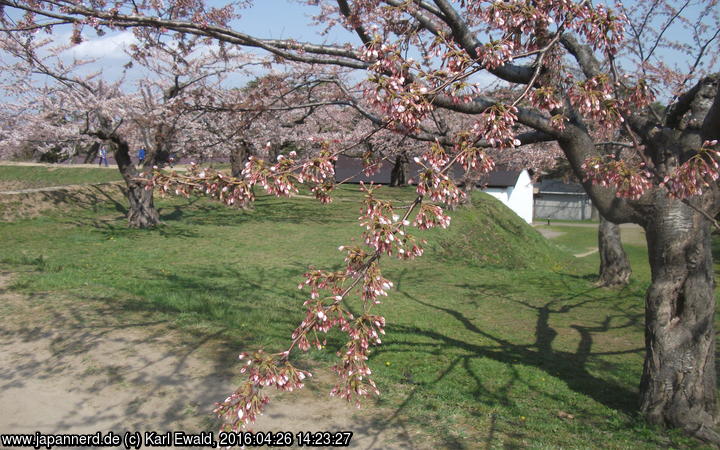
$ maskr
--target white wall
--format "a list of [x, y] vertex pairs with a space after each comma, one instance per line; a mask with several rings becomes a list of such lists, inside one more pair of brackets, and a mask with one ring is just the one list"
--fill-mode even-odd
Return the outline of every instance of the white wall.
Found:
[[534, 201], [533, 194], [533, 183], [527, 170], [523, 170], [519, 176], [516, 184], [514, 188], [510, 188], [508, 206], [525, 221], [530, 224], [533, 219], [533, 205]]
[[482, 191], [494, 197], [506, 205], [508, 204], [508, 200], [509, 198], [508, 193], [506, 188], [497, 188], [493, 187], [491, 188], [487, 188]]
[[527, 170], [523, 170], [519, 176], [515, 186], [506, 188], [488, 188], [483, 191], [501, 201], [519, 216], [528, 223], [532, 223], [533, 215], [533, 185], [531, 179]]

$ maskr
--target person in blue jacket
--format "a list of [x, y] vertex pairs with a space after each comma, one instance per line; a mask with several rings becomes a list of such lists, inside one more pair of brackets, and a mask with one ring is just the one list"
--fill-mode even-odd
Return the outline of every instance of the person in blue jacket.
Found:
[[99, 166], [102, 166], [104, 162], [105, 167], [108, 167], [107, 150], [105, 146], [101, 146], [99, 153], [99, 158], [100, 158], [99, 162]]

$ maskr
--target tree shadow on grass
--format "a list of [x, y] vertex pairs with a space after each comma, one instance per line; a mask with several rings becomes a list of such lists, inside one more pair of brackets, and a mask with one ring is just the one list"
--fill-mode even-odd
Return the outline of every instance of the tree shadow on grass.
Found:
[[299, 279], [302, 272], [292, 266], [281, 268], [244, 267], [240, 268], [224, 266], [209, 268], [201, 266], [183, 270], [168, 271], [161, 268], [146, 269], [142, 280], [124, 285], [121, 289], [124, 293], [122, 299], [93, 295], [84, 298], [106, 302], [120, 302], [125, 310], [152, 314], [156, 313], [169, 314], [174, 320], [187, 325], [202, 324], [204, 329], [212, 329], [221, 333], [236, 348], [257, 346], [266, 342], [275, 342], [285, 340], [303, 317], [302, 303], [306, 299], [301, 292], [294, 288], [296, 283], [287, 281]]
[[[370, 358], [376, 359], [385, 352], [404, 352], [423, 353], [445, 359], [444, 368], [435, 379], [413, 387], [397, 411], [396, 415], [410, 404], [421, 386], [438, 384], [451, 372], [461, 370], [476, 383], [471, 393], [476, 400], [490, 406], [497, 404], [521, 409], [512, 398], [511, 391], [521, 377], [516, 368], [518, 364], [534, 367], [564, 381], [569, 389], [592, 399], [599, 403], [632, 416], [637, 412], [638, 392], [591, 371], [589, 366], [598, 358], [607, 356], [644, 353], [643, 347], [606, 351], [594, 349], [596, 339], [608, 333], [624, 329], [642, 330], [644, 315], [617, 298], [635, 298], [639, 293], [632, 289], [617, 292], [594, 287], [578, 289], [578, 282], [569, 285], [564, 274], [550, 280], [541, 277], [524, 279], [528, 285], [544, 285], [541, 296], [553, 299], [537, 301], [525, 300], [521, 296], [529, 291], [527, 285], [521, 287], [513, 284], [464, 284], [455, 286], [465, 290], [468, 296], [507, 302], [527, 311], [535, 318], [533, 341], [524, 343], [511, 333], [507, 334], [485, 330], [458, 308], [448, 307], [440, 303], [422, 299], [420, 295], [409, 292], [403, 288], [405, 283], [414, 283], [405, 271], [395, 277], [398, 293], [408, 300], [428, 310], [427, 317], [436, 317], [439, 324], [442, 320], [437, 314], [445, 315], [457, 324], [457, 328], [451, 325], [444, 332], [439, 327], [389, 324], [387, 330], [393, 341], [376, 351]], [[472, 364], [480, 357], [504, 364], [510, 373], [504, 385], [490, 389]], [[562, 325], [563, 333], [572, 330], [580, 337], [575, 350], [557, 348], [555, 344], [560, 332], [550, 324], [560, 320], [568, 325]], [[593, 319], [579, 319], [576, 311], [597, 306], [611, 311]], [[546, 398], [562, 402], [561, 398], [540, 384], [531, 388]], [[453, 436], [447, 436], [449, 447], [462, 448], [461, 442], [452, 442]], [[490, 429], [486, 444], [490, 446], [494, 430]], [[405, 383], [413, 386], [412, 377], [406, 377]], [[466, 332], [453, 332], [451, 337], [448, 331], [462, 329]]]
[[36, 196], [42, 201], [57, 206], [72, 205], [87, 210], [96, 211], [101, 207], [106, 208], [108, 204], [116, 211], [124, 215], [128, 212], [127, 206], [119, 200], [124, 196], [126, 192], [120, 181], [113, 183], [102, 183], [84, 186], [77, 188], [60, 189], [49, 191], [43, 191], [32, 194], [27, 194], [29, 197]]

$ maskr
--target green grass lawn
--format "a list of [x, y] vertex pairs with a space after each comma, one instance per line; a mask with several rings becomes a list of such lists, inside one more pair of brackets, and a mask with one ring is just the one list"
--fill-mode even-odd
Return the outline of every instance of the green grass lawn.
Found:
[[0, 167], [0, 190], [11, 190], [35, 188], [70, 185], [108, 182], [121, 180], [121, 176], [118, 170], [95, 168], [87, 168], [32, 166], [21, 166], [9, 165]]
[[[455, 211], [451, 230], [421, 233], [428, 241], [426, 256], [410, 262], [384, 260], [385, 275], [397, 285], [380, 308], [388, 323], [384, 344], [373, 352], [370, 363], [383, 394], [378, 404], [397, 410], [398, 416], [436, 435], [450, 448], [629, 448], [650, 448], [694, 445], [676, 432], [667, 433], [645, 426], [635, 415], [643, 354], [643, 296], [649, 280], [644, 247], [628, 246], [634, 272], [631, 284], [620, 291], [594, 287], [598, 255], [576, 259], [567, 251], [596, 239], [592, 229], [577, 227], [551, 244], [488, 196], [477, 195], [474, 209]], [[115, 205], [102, 205], [94, 211], [75, 209], [42, 217], [0, 224], [0, 265], [19, 273], [12, 288], [29, 294], [61, 295], [79, 302], [121, 305], [124, 310], [162, 317], [191, 332], [220, 335], [239, 351], [260, 347], [281, 351], [303, 315], [302, 303], [308, 295], [296, 287], [309, 264], [319, 268], [339, 268], [343, 258], [337, 247], [359, 238], [357, 188], [343, 187], [335, 203], [325, 206], [308, 199], [259, 198], [252, 211], [229, 209], [202, 199], [167, 199], [158, 202], [165, 225], [154, 230], [129, 230]], [[328, 365], [335, 359], [334, 351], [313, 351], [308, 356], [296, 355], [308, 364]], [[382, 189], [400, 202], [413, 198], [412, 190]], [[327, 350], [342, 344], [341, 335], [331, 334]]]

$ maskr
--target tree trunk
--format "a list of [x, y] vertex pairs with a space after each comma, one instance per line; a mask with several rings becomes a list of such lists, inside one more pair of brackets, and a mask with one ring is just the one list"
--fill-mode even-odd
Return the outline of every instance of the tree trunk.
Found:
[[85, 156], [83, 162], [83, 164], [89, 164], [93, 162], [97, 157], [100, 148], [100, 144], [96, 142], [94, 142], [89, 146], [85, 152]]
[[598, 233], [598, 247], [600, 255], [600, 264], [598, 285], [608, 287], [622, 286], [627, 285], [630, 276], [632, 272], [627, 256], [622, 246], [619, 225], [609, 221], [601, 215]]
[[715, 310], [714, 279], [709, 224], [705, 218], [677, 200], [665, 198], [663, 192], [657, 192], [654, 202], [657, 208], [645, 226], [653, 281], [646, 295], [646, 318], [645, 333], [646, 355], [640, 388], [641, 412], [650, 423], [678, 427], [699, 438], [711, 442], [720, 443], [720, 436], [710, 428], [715, 425], [717, 418], [714, 315]]
[[407, 185], [408, 179], [408, 171], [409, 159], [407, 153], [404, 151], [396, 156], [395, 163], [391, 172], [390, 186], [394, 187], [403, 186]]
[[139, 179], [140, 177], [131, 160], [129, 152], [129, 147], [127, 143], [119, 139], [112, 142], [115, 148], [114, 156], [121, 174], [127, 185], [127, 197], [129, 202], [128, 219], [128, 223], [131, 228], [149, 228], [158, 225], [160, 222], [158, 213], [154, 206], [153, 195], [153, 191], [145, 189], [146, 184]]
[[237, 178], [241, 177], [245, 162], [249, 155], [249, 145], [246, 141], [242, 141], [236, 146], [231, 149], [230, 155], [231, 173], [233, 177]]

